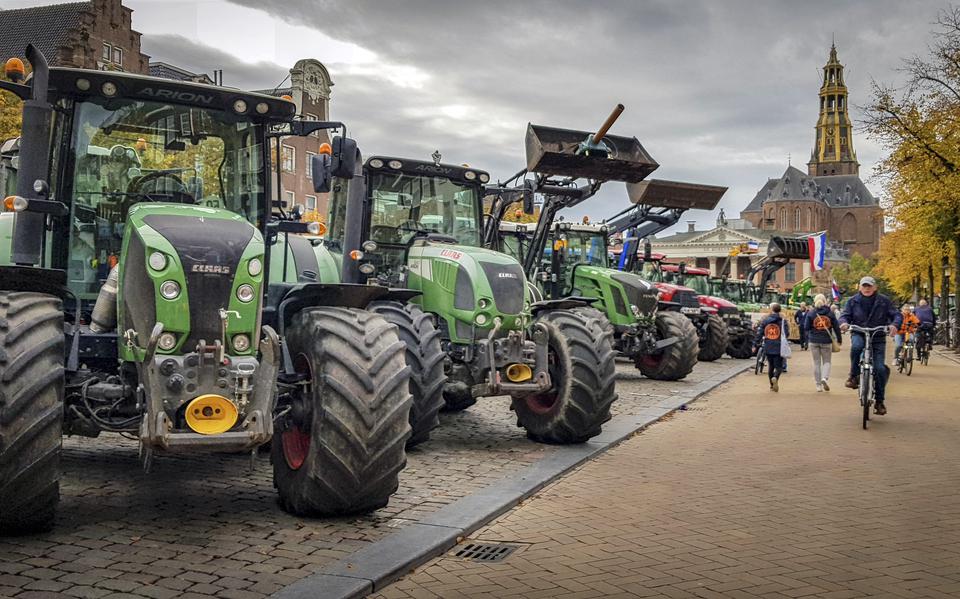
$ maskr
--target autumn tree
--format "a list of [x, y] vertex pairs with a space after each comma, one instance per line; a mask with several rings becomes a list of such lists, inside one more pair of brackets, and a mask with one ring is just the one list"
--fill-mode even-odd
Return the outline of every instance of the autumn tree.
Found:
[[[951, 6], [939, 13], [927, 55], [905, 60], [906, 85], [896, 88], [875, 82], [865, 124], [868, 133], [891, 153], [878, 167], [889, 197], [887, 208], [895, 229], [902, 244], [886, 245], [880, 256], [879, 270], [894, 274], [898, 285], [903, 285], [903, 268], [911, 268], [918, 272], [939, 261], [938, 251], [948, 249], [954, 270], [953, 280], [957, 282], [957, 266], [960, 262], [960, 126], [960, 8]], [[959, 338], [955, 321], [952, 340]], [[906, 267], [897, 262], [908, 262]]]

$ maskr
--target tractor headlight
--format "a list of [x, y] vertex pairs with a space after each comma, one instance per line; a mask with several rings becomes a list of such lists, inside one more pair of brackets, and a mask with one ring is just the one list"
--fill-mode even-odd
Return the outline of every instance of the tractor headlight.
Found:
[[383, 161], [379, 159], [373, 159], [369, 161], [369, 166], [372, 168], [382, 168], [384, 165]]
[[464, 173], [464, 177], [468, 180], [474, 180], [476, 177], [476, 173], [472, 171], [467, 171]]
[[397, 170], [402, 168], [402, 164], [400, 161], [396, 160], [391, 160], [388, 164], [388, 166], [392, 169], [393, 169]]
[[248, 108], [247, 102], [242, 99], [238, 99], [234, 101], [233, 106], [234, 111], [238, 113], [245, 113]]
[[479, 178], [480, 182], [484, 183], [488, 182], [490, 178], [488, 174], [484, 173], [480, 173]]
[[262, 114], [266, 114], [269, 110], [269, 106], [266, 102], [261, 102], [256, 105], [256, 109], [257, 113]]
[[160, 287], [160, 292], [162, 297], [168, 300], [176, 299], [180, 293], [180, 285], [175, 281], [169, 280], [162, 283]]
[[148, 263], [151, 269], [157, 271], [161, 271], [165, 269], [167, 265], [167, 257], [161, 252], [157, 251], [151, 253], [148, 259]]
[[630, 307], [632, 312], [635, 317], [639, 318], [641, 315], [641, 313], [637, 305], [631, 303]]
[[362, 250], [367, 253], [373, 253], [377, 251], [378, 247], [377, 243], [372, 240], [366, 240], [361, 245]]
[[375, 273], [376, 269], [374, 265], [368, 262], [361, 264], [358, 268], [359, 272], [366, 275], [370, 275]]
[[248, 274], [254, 277], [258, 276], [262, 272], [263, 266], [262, 261], [258, 258], [252, 258], [248, 263]]
[[245, 334], [238, 334], [233, 337], [233, 348], [238, 352], [246, 352], [250, 347], [250, 338]]
[[116, 95], [118, 90], [116, 84], [112, 82], [108, 81], [103, 83], [101, 87], [101, 91], [104, 96], [111, 97]]
[[481, 298], [478, 302], [478, 306], [482, 309], [486, 309], [490, 306], [490, 302], [489, 300], [485, 298]]
[[168, 351], [172, 350], [176, 346], [177, 340], [176, 335], [170, 332], [165, 332], [160, 335], [158, 342], [158, 346], [161, 350]]
[[480, 313], [476, 315], [475, 319], [475, 323], [480, 326], [484, 326], [487, 323], [488, 319], [487, 315], [482, 313]]
[[252, 301], [255, 295], [255, 291], [252, 285], [248, 284], [244, 284], [239, 286], [236, 293], [237, 299], [244, 303], [248, 303]]

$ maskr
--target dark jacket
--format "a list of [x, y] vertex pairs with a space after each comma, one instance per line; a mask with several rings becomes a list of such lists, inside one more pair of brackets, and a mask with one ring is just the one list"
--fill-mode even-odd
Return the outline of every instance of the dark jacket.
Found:
[[[776, 313], [771, 313], [764, 318], [757, 327], [754, 342], [754, 347], [759, 347], [762, 343], [764, 351], [767, 355], [779, 356], [781, 352], [781, 341], [780, 336], [789, 336], [789, 329], [788, 322]], [[780, 335], [773, 339], [767, 338], [766, 331], [768, 325], [774, 325], [780, 328]]]
[[794, 317], [795, 322], [798, 326], [798, 329], [801, 334], [806, 330], [806, 316], [811, 312], [810, 308], [805, 311], [798, 310], [795, 312]]
[[[809, 343], [828, 344], [832, 343], [828, 331], [832, 329], [838, 342], [841, 342], [841, 333], [839, 321], [829, 306], [821, 306], [812, 310], [808, 310], [805, 318], [804, 327], [807, 332]], [[819, 329], [814, 326], [814, 321], [821, 316], [829, 319], [829, 327], [825, 329]]]
[[936, 325], [937, 319], [932, 307], [928, 305], [924, 306], [917, 306], [914, 311], [915, 314], [922, 324]]
[[[865, 327], [874, 327], [892, 324], [899, 328], [902, 323], [902, 316], [888, 297], [879, 293], [875, 294], [872, 310], [868, 313], [864, 305], [864, 296], [858, 292], [847, 301], [839, 319], [840, 323], [845, 323]], [[873, 342], [883, 342], [884, 336], [877, 335]]]

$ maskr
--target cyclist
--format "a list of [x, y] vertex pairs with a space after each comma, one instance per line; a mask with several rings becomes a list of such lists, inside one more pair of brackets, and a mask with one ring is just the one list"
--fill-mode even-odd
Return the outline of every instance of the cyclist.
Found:
[[927, 300], [921, 299], [918, 304], [915, 313], [920, 323], [920, 333], [918, 341], [926, 345], [926, 351], [929, 351], [937, 321], [936, 315], [933, 310], [928, 304]]
[[754, 345], [755, 352], [762, 345], [768, 364], [768, 374], [770, 389], [776, 392], [780, 391], [778, 381], [786, 359], [781, 354], [782, 343], [789, 335], [788, 323], [781, 315], [781, 305], [773, 302], [770, 306], [771, 312], [758, 324]]
[[905, 304], [901, 310], [902, 323], [899, 328], [895, 337], [895, 361], [898, 366], [902, 358], [901, 354], [904, 343], [910, 341], [915, 341], [915, 336], [920, 324], [919, 319], [914, 314], [910, 306]]
[[[890, 299], [884, 295], [877, 293], [876, 280], [870, 276], [865, 276], [860, 280], [858, 293], [848, 300], [839, 319], [843, 331], [848, 330], [851, 324], [864, 327], [888, 326], [890, 336], [894, 336], [902, 323], [902, 318]], [[875, 382], [875, 413], [879, 415], [886, 414], [884, 390], [889, 374], [884, 362], [885, 348], [885, 337], [878, 336], [873, 339], [872, 347]], [[851, 370], [845, 386], [852, 389], [859, 388], [860, 359], [866, 343], [865, 335], [853, 332], [851, 340]]]

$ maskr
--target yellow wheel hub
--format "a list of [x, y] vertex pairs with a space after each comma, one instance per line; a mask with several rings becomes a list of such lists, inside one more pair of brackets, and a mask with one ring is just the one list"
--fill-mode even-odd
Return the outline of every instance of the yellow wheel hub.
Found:
[[238, 410], [232, 402], [223, 396], [212, 394], [207, 394], [195, 398], [188, 404], [185, 416], [188, 426], [197, 433], [210, 435], [223, 433], [231, 429], [238, 420]]

